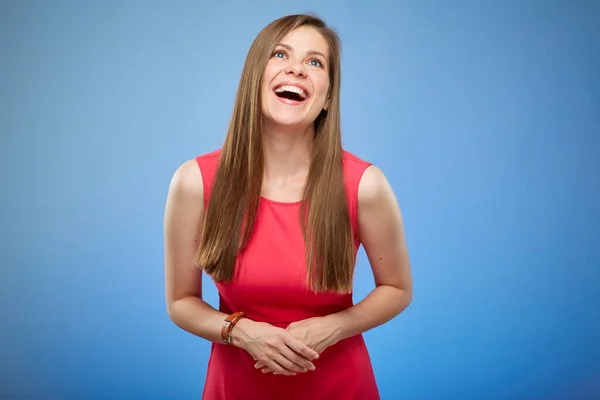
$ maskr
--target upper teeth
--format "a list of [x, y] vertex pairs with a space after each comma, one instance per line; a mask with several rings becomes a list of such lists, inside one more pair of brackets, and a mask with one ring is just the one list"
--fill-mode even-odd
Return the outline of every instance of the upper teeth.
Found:
[[289, 86], [285, 85], [287, 86], [281, 86], [277, 88], [276, 88], [275, 92], [278, 93], [285, 91], [293, 92], [299, 94], [302, 98], [306, 98], [308, 96], [307, 95], [304, 90], [296, 86]]

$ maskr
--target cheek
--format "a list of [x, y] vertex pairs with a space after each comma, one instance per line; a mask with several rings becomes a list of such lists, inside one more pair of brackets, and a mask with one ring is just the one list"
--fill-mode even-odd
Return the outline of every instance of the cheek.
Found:
[[271, 81], [277, 74], [281, 69], [281, 65], [276, 61], [278, 60], [270, 60], [267, 64], [263, 76], [264, 77], [266, 81]]
[[277, 75], [280, 69], [277, 65], [272, 62], [269, 62], [263, 74], [262, 81], [261, 90], [262, 88], [263, 95], [267, 94], [270, 89], [271, 84]]
[[324, 101], [326, 98], [328, 94], [329, 86], [329, 80], [327, 79], [321, 79], [317, 82], [316, 87], [317, 91], [319, 94], [319, 98]]

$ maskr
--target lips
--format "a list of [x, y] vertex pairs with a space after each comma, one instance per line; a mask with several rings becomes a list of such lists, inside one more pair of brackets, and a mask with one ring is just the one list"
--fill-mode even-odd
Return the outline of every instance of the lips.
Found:
[[287, 100], [298, 103], [301, 103], [305, 101], [310, 97], [310, 93], [304, 86], [297, 83], [291, 82], [284, 82], [277, 85], [272, 89], [274, 93], [278, 98]]

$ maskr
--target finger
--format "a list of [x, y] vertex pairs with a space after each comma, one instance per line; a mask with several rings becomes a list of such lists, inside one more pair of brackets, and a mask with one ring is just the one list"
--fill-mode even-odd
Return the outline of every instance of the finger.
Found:
[[291, 349], [289, 348], [283, 348], [281, 354], [288, 360], [303, 369], [297, 372], [306, 372], [306, 370], [314, 370], [315, 368], [314, 364], [303, 357]]
[[286, 360], [288, 364], [290, 362], [283, 357], [284, 356], [278, 355], [272, 361], [268, 366], [275, 375], [275, 373], [289, 376], [296, 375], [295, 371], [289, 369], [285, 366], [286, 362]]
[[257, 369], [259, 369], [265, 365], [260, 361], [259, 361], [253, 366]]
[[308, 369], [293, 361], [294, 358], [297, 358], [298, 362], [302, 362], [302, 358], [297, 356], [291, 350], [287, 349], [280, 354], [276, 356], [275, 361], [287, 370], [295, 373], [299, 372], [304, 373], [302, 372], [307, 372]]
[[319, 354], [315, 351], [311, 349], [300, 341], [296, 339], [290, 335], [286, 336], [285, 343], [287, 346], [302, 356], [307, 360], [311, 360], [319, 358]]
[[[263, 368], [262, 372], [265, 373], [273, 372], [271, 368], [267, 367], [264, 367], [266, 368]], [[274, 372], [274, 374], [278, 374], [276, 373]]]

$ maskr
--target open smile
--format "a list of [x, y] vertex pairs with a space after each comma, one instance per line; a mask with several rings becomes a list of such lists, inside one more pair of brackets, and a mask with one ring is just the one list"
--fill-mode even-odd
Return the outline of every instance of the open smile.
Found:
[[276, 97], [282, 102], [289, 105], [300, 105], [304, 103], [310, 96], [310, 94], [306, 88], [299, 84], [295, 83], [285, 82], [278, 85], [274, 87], [273, 91]]

